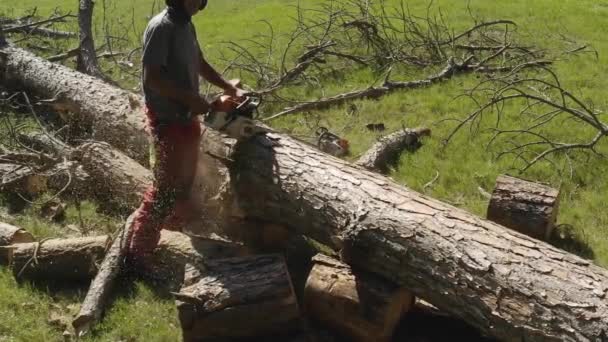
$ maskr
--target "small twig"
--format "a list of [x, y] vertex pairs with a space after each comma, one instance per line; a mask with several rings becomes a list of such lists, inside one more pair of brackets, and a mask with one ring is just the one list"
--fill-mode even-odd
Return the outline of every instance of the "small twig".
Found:
[[16, 278], [20, 278], [23, 273], [33, 261], [36, 266], [38, 263], [37, 257], [40, 249], [43, 243], [49, 240], [51, 240], [51, 238], [45, 238], [38, 242], [36, 242], [36, 245], [33, 254], [27, 261], [21, 269], [17, 274]]
[[432, 179], [423, 186], [423, 192], [426, 193], [428, 188], [432, 186], [433, 186], [434, 183], [439, 179], [440, 175], [439, 171], [436, 170], [436, 174], [433, 179]]

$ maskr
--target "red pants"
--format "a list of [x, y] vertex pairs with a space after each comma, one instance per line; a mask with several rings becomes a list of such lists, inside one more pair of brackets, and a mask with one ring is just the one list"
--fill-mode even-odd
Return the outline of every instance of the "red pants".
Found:
[[148, 121], [148, 129], [152, 136], [154, 150], [151, 156], [155, 159], [152, 166], [155, 179], [153, 184], [145, 193], [141, 204], [137, 211], [133, 222], [129, 253], [132, 258], [142, 260], [151, 255], [158, 243], [161, 229], [180, 230], [183, 222], [192, 214], [189, 198], [196, 170], [201, 132], [200, 123], [195, 119], [186, 124], [178, 122], [167, 124], [159, 125], [154, 114], [148, 109], [146, 113]]

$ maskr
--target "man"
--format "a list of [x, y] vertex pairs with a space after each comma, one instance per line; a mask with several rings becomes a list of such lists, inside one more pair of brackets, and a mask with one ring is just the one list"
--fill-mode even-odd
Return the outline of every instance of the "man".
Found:
[[212, 105], [199, 95], [199, 75], [211, 83], [223, 89], [228, 96], [242, 96], [242, 90], [238, 89], [235, 82], [228, 82], [206, 62], [199, 47], [194, 26], [191, 22], [191, 17], [206, 7], [207, 0], [166, 0], [167, 8], [150, 21], [145, 32], [142, 61], [143, 71], [142, 78], [148, 128], [152, 138], [151, 160], [155, 181], [145, 194], [143, 200], [134, 217], [128, 259], [134, 267], [149, 268], [149, 258], [158, 244], [161, 228], [179, 229], [180, 220], [189, 215], [188, 200], [196, 169], [201, 130], [196, 116], [214, 109]]

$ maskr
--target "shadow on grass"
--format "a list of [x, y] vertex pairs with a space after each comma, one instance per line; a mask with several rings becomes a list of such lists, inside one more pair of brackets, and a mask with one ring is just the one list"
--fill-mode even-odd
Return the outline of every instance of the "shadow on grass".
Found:
[[595, 254], [586, 240], [577, 235], [576, 230], [572, 225], [566, 224], [561, 224], [555, 228], [548, 242], [552, 245], [556, 247], [579, 256], [586, 259], [592, 260], [595, 258]]

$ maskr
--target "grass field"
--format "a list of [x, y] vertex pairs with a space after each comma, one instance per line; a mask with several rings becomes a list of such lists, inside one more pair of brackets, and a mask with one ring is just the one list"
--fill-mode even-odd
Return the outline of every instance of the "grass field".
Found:
[[[428, 126], [433, 129], [433, 135], [416, 154], [404, 154], [391, 176], [399, 182], [419, 191], [438, 174], [437, 180], [425, 190], [427, 194], [484, 216], [488, 201], [480, 194], [479, 187], [490, 192], [499, 173], [513, 173], [511, 159], [494, 160], [495, 150], [487, 150], [485, 146], [491, 134], [485, 131], [472, 136], [464, 129], [445, 150], [440, 143], [454, 125], [441, 120], [448, 118], [462, 118], [474, 109], [473, 102], [457, 97], [466, 89], [475, 85], [478, 80], [473, 76], [465, 76], [425, 89], [395, 93], [377, 101], [357, 101], [358, 116], [346, 116], [346, 107], [337, 107], [321, 112], [322, 122], [336, 131], [341, 131], [351, 142], [354, 158], [370, 146], [377, 137], [365, 130], [365, 123], [382, 122], [392, 131], [403, 127]], [[547, 49], [549, 54], [559, 58], [553, 67], [567, 89], [604, 112], [608, 110], [608, 99], [604, 94], [608, 86], [608, 39], [603, 28], [608, 27], [608, 0], [537, 0], [533, 1], [435, 0], [431, 12], [441, 9], [448, 23], [456, 30], [472, 26], [467, 8], [477, 17], [489, 19], [513, 19], [518, 23], [517, 32], [526, 43]], [[599, 265], [608, 267], [608, 213], [605, 209], [608, 189], [605, 172], [608, 168], [608, 161], [598, 156], [587, 158], [576, 154], [571, 172], [564, 158], [557, 158], [556, 164], [542, 163], [525, 172], [522, 177], [544, 181], [563, 189], [558, 222], [577, 243], [563, 247], [594, 260]], [[208, 10], [195, 18], [199, 39], [209, 60], [221, 69], [225, 65], [218, 59], [226, 41], [242, 41], [265, 29], [264, 19], [272, 23], [276, 32], [288, 32], [292, 24], [289, 14], [295, 12], [293, 0], [210, 1]], [[82, 293], [62, 295], [49, 290], [17, 285], [8, 271], [0, 269], [0, 312], [13, 312], [9, 315], [0, 315], [0, 341], [61, 341], [61, 330], [47, 321], [57, 311], [68, 313], [76, 299], [82, 298]], [[145, 285], [139, 284], [121, 295], [103, 324], [91, 339], [101, 341], [174, 341], [179, 335], [172, 301], [156, 297]], [[148, 18], [159, 7], [149, 0], [117, 1], [97, 1], [95, 34], [102, 36], [102, 9], [105, 3], [107, 21], [112, 32], [127, 32], [133, 45], [137, 43]], [[17, 16], [36, 6], [39, 13], [49, 13], [56, 8], [76, 11], [76, 1], [22, 0], [17, 4], [7, 1], [0, 3], [0, 15]], [[326, 88], [326, 92], [342, 92], [368, 86], [375, 77], [368, 73], [354, 73]], [[43, 236], [62, 234], [62, 227], [51, 226], [28, 215], [18, 218], [20, 224]], [[567, 122], [551, 125], [552, 135], [568, 139], [588, 136], [589, 132]], [[303, 125], [302, 115], [297, 114], [275, 122], [276, 127], [304, 135], [312, 133]], [[115, 219], [94, 215], [94, 205], [89, 203], [84, 216], [104, 229], [111, 229]], [[584, 45], [594, 48], [599, 54], [562, 55], [558, 52]], [[407, 2], [415, 13], [424, 14], [429, 2], [422, 0], [412, 0]], [[422, 70], [418, 74], [394, 75], [399, 80], [415, 79], [428, 74], [430, 70]], [[516, 128], [520, 120], [513, 111], [502, 123]], [[608, 142], [604, 141], [597, 150], [608, 153]], [[322, 1], [305, 1], [308, 7]], [[73, 211], [67, 221], [76, 219]]]

